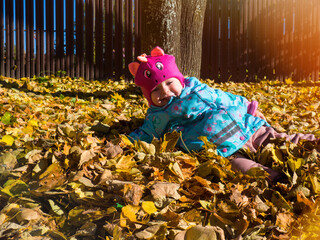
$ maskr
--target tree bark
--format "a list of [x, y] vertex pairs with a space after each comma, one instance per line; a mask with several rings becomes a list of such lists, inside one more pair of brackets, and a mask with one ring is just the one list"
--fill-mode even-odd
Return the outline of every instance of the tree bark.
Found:
[[181, 0], [142, 0], [141, 5], [141, 11], [142, 15], [141, 18], [142, 23], [141, 34], [141, 47], [142, 53], [150, 54], [150, 52], [154, 47], [158, 46], [165, 50], [165, 54], [171, 54], [175, 56], [178, 67], [180, 66], [180, 30], [181, 8]]
[[192, 76], [200, 78], [201, 63], [202, 55], [202, 39], [204, 19], [207, 0], [182, 0], [181, 21], [180, 52], [182, 57], [181, 62], [180, 69], [184, 75]]
[[205, 11], [207, 0], [142, 0], [141, 5], [141, 47], [142, 53], [149, 54], [153, 47], [158, 46], [164, 49], [165, 53], [175, 55], [177, 66], [184, 75], [200, 77], [202, 50], [202, 36]]

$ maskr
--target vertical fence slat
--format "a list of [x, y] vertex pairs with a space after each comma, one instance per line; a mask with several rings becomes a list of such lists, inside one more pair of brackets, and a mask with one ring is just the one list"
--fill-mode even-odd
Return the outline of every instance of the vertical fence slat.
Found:
[[54, 10], [53, 5], [53, 0], [46, 0], [46, 55], [45, 53], [46, 59], [46, 65], [45, 63], [46, 73], [49, 74], [54, 74], [55, 72], [53, 65], [54, 47], [54, 29], [53, 22], [54, 18], [53, 11]]
[[[292, 2], [287, 2], [289, 3], [283, 2], [284, 7], [285, 7], [283, 10], [284, 28], [283, 45], [283, 52], [282, 65], [284, 78], [288, 78], [291, 77], [290, 69], [291, 59], [290, 41], [291, 31], [291, 20], [290, 16], [292, 13], [290, 15], [290, 10], [292, 9], [292, 5], [291, 7]], [[284, 6], [289, 6], [287, 7]]]
[[305, 69], [306, 73], [305, 75], [308, 80], [311, 76], [312, 78], [313, 67], [313, 63], [312, 59], [314, 54], [313, 51], [312, 32], [313, 23], [312, 20], [314, 15], [313, 14], [313, 1], [311, 0], [306, 3], [304, 12], [308, 14], [305, 14], [305, 24], [304, 22], [305, 28], [304, 33], [306, 37], [305, 42], [307, 46], [306, 51], [306, 58], [305, 65], [306, 63]]
[[312, 80], [313, 82], [316, 81], [316, 70], [317, 56], [314, 50], [312, 49], [316, 49], [316, 45], [315, 38], [317, 24], [316, 21], [316, 2], [313, 0], [311, 2], [311, 7], [312, 17], [311, 21], [312, 21], [310, 29], [311, 31], [310, 41], [311, 45], [311, 63], [310, 61], [311, 68]]
[[240, 58], [240, 67], [242, 73], [243, 71], [244, 75], [243, 80], [247, 77], [248, 61], [249, 61], [248, 54], [248, 29], [249, 21], [248, 23], [249, 17], [249, 11], [248, 13], [249, 7], [248, 9], [249, 4], [249, 0], [242, 0], [241, 3], [242, 4], [241, 9], [242, 20], [241, 21], [241, 30], [240, 28], [241, 33], [240, 44], [241, 42], [240, 49], [241, 53]]
[[15, 46], [14, 37], [15, 39], [14, 24], [14, 10], [13, 1], [10, 1], [9, 20], [9, 28], [10, 54], [9, 64], [10, 72], [11, 77], [15, 78], [16, 76], [15, 71], [16, 67], [15, 58], [15, 52], [14, 50]]
[[80, 77], [84, 77], [84, 50], [83, 52], [84, 47], [83, 38], [84, 40], [83, 21], [84, 23], [83, 16], [84, 4], [83, 0], [76, 0], [76, 76]]
[[230, 71], [232, 75], [232, 80], [235, 81], [239, 81], [239, 70], [240, 58], [239, 60], [240, 54], [239, 50], [240, 22], [239, 1], [235, 0], [232, 0], [231, 3], [230, 24], [230, 40], [231, 44], [230, 51], [230, 61], [229, 65], [230, 67]]
[[63, 0], [56, 0], [56, 47], [56, 58], [55, 56], [56, 68], [55, 66], [56, 71], [59, 71], [64, 70], [64, 11]]
[[26, 76], [28, 77], [32, 77], [35, 73], [34, 53], [34, 17], [33, 19], [34, 13], [34, 7], [33, 0], [26, 0]]
[[302, 53], [301, 51], [302, 37], [302, 21], [301, 23], [302, 17], [302, 13], [301, 4], [299, 0], [297, 0], [293, 3], [295, 3], [295, 12], [294, 31], [294, 48], [295, 64], [296, 72], [295, 76], [296, 80], [300, 79], [302, 75], [301, 74]]
[[20, 39], [21, 37], [20, 44], [20, 50], [21, 48], [20, 57], [20, 75], [21, 73], [20, 77], [24, 77], [26, 75], [25, 62], [25, 35], [24, 30], [25, 20], [24, 16], [25, 16], [23, 5], [23, 0], [20, 0], [22, 1], [18, 4], [21, 4], [20, 12], [19, 16], [20, 20]]
[[220, 39], [219, 43], [220, 47], [220, 71], [221, 79], [222, 81], [226, 81], [229, 77], [228, 68], [228, 56], [229, 50], [228, 45], [229, 41], [228, 36], [228, 20], [229, 16], [228, 11], [228, 1], [224, 0], [221, 0], [220, 4], [220, 17], [221, 25], [220, 23], [221, 28], [220, 33]]
[[102, 79], [104, 71], [103, 66], [103, 9], [102, 0], [96, 0], [96, 6], [95, 11], [96, 9], [96, 15], [95, 32], [96, 32], [95, 36], [96, 46], [95, 51], [96, 55], [95, 68], [95, 75], [97, 79]]
[[4, 15], [3, 0], [0, 0], [0, 75], [5, 75], [5, 71], [4, 58], [5, 57], [4, 50]]
[[263, 65], [264, 52], [264, 48], [265, 38], [264, 34], [265, 26], [263, 23], [263, 18], [265, 18], [265, 15], [263, 15], [263, 10], [264, 0], [259, 0], [257, 1], [256, 12], [256, 47], [255, 51], [256, 57], [256, 73], [257, 78], [262, 79], [264, 76], [263, 72], [263, 68], [264, 64]]
[[141, 16], [140, 12], [141, 8], [141, 1], [139, 0], [134, 0], [134, 37], [134, 53], [135, 57], [139, 56], [141, 53], [141, 46], [140, 42], [141, 30]]
[[279, 46], [279, 24], [280, 26], [279, 17], [279, 9], [277, 8], [279, 0], [274, 0], [273, 3], [273, 13], [272, 20], [274, 23], [274, 24], [272, 28], [273, 32], [272, 34], [273, 40], [272, 38], [273, 43], [272, 54], [273, 61], [274, 79], [277, 79], [279, 71], [278, 72], [279, 66], [279, 61], [278, 63], [279, 57], [279, 50], [278, 52]]
[[280, 79], [283, 80], [286, 76], [287, 78], [287, 67], [286, 62], [287, 60], [285, 58], [286, 53], [285, 36], [285, 11], [286, 3], [285, 5], [286, 0], [280, 0], [279, 9], [280, 7], [280, 27], [281, 25], [280, 32], [280, 50], [279, 48], [280, 56], [280, 68], [281, 74]]
[[23, 11], [23, 2], [20, 0], [16, 0], [16, 4], [15, 8], [16, 12], [15, 14], [16, 18], [15, 20], [16, 38], [16, 64], [14, 68], [16, 72], [16, 77], [19, 78], [21, 77], [21, 61], [23, 58], [23, 57], [21, 58], [21, 54], [23, 49], [21, 49], [21, 41], [23, 41], [22, 36], [21, 36], [23, 32], [21, 28], [20, 29], [21, 24], [20, 24], [23, 19], [22, 17], [21, 19], [21, 13], [19, 13]]
[[106, 0], [105, 3], [105, 30], [105, 36], [104, 34], [105, 42], [105, 52], [104, 56], [105, 60], [104, 65], [105, 73], [108, 78], [112, 78], [113, 76], [113, 62], [114, 64], [113, 57], [113, 1], [111, 0]]
[[320, 6], [317, 1], [317, 0], [314, 1], [318, 4], [316, 4], [316, 15], [315, 19], [316, 27], [315, 35], [314, 39], [316, 56], [316, 81], [319, 81], [320, 79], [320, 43]]
[[5, 2], [6, 12], [6, 58], [6, 74], [12, 77], [15, 77], [14, 71], [12, 69], [13, 65], [14, 53], [13, 48], [14, 43], [13, 28], [13, 6], [12, 1], [7, 1]]
[[255, 70], [255, 65], [256, 61], [255, 54], [255, 47], [256, 41], [255, 43], [256, 33], [255, 35], [256, 27], [255, 14], [256, 0], [251, 0], [249, 5], [248, 12], [248, 62], [247, 69], [249, 74], [247, 80], [252, 80], [252, 76], [256, 73]]
[[94, 77], [94, 64], [93, 57], [94, 57], [93, 53], [94, 49], [93, 42], [93, 36], [94, 32], [93, 31], [93, 12], [94, 8], [93, 7], [94, 1], [92, 0], [86, 0], [85, 11], [85, 21], [86, 26], [85, 30], [86, 34], [86, 79], [93, 79]]
[[270, 26], [269, 24], [270, 30], [270, 43], [269, 47], [270, 51], [270, 60], [269, 58], [270, 64], [270, 73], [269, 78], [274, 79], [276, 78], [275, 74], [276, 62], [276, 25], [275, 27], [276, 21], [275, 22], [276, 14], [276, 1], [278, 0], [271, 0], [271, 5], [269, 6], [270, 14]]
[[131, 75], [129, 71], [128, 72], [128, 67], [127, 67], [130, 62], [132, 62], [133, 58], [132, 52], [133, 50], [133, 43], [132, 39], [133, 33], [133, 11], [132, 0], [126, 0], [125, 5], [126, 12], [125, 13], [125, 73], [126, 79], [130, 78]]
[[44, 63], [44, 4], [43, 0], [36, 0], [36, 71], [39, 75], [43, 75], [45, 74]]
[[74, 24], [73, 20], [74, 16], [74, 6], [73, 1], [66, 1], [66, 69], [67, 75], [71, 77], [72, 79], [74, 76]]
[[212, 3], [212, 12], [211, 10], [212, 18], [212, 29], [210, 33], [210, 37], [212, 44], [211, 50], [210, 53], [210, 57], [212, 57], [212, 76], [214, 79], [218, 79], [219, 69], [220, 65], [219, 64], [220, 59], [219, 52], [220, 47], [219, 44], [219, 12], [220, 2], [215, 0], [213, 5]]
[[204, 78], [208, 78], [210, 75], [212, 78], [212, 68], [213, 64], [212, 64], [210, 56], [212, 45], [210, 41], [211, 33], [212, 19], [211, 21], [212, 16], [211, 11], [212, 13], [212, 1], [207, 1], [207, 4], [205, 13], [203, 29], [202, 46], [206, 48], [206, 51], [202, 51], [201, 71], [201, 76]]
[[115, 76], [116, 80], [120, 79], [123, 69], [123, 47], [122, 43], [123, 39], [122, 34], [123, 28], [122, 30], [123, 20], [122, 22], [123, 6], [122, 1], [116, 1], [115, 4], [115, 36], [116, 40], [114, 41], [115, 57], [115, 70], [116, 74]]
[[257, 72], [258, 78], [263, 79], [265, 76], [265, 69], [266, 47], [266, 19], [267, 14], [266, 9], [266, 0], [260, 0], [262, 1], [258, 1], [257, 12], [257, 17], [258, 21], [257, 26], [257, 54]]

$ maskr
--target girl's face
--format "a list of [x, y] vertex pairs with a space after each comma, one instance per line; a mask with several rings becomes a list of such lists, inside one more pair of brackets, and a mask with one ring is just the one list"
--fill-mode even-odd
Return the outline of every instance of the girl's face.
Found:
[[167, 104], [169, 101], [171, 97], [176, 96], [176, 97], [180, 96], [181, 92], [183, 88], [181, 82], [176, 78], [170, 78], [166, 80], [157, 85], [152, 91], [151, 94], [151, 99], [154, 105], [157, 106], [161, 107]]

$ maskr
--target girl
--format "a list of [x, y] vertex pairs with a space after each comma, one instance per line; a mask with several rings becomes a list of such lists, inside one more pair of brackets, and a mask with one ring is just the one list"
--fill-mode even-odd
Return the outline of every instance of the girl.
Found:
[[224, 157], [232, 156], [231, 164], [234, 170], [239, 170], [244, 173], [254, 167], [261, 167], [270, 174], [269, 177], [273, 182], [279, 178], [280, 174], [272, 169], [246, 158], [238, 152], [242, 148], [249, 148], [251, 152], [256, 152], [259, 146], [264, 146], [269, 143], [271, 138], [285, 138], [290, 141], [297, 143], [300, 139], [317, 140], [312, 134], [300, 134], [288, 135], [284, 133], [277, 133], [266, 121], [262, 113], [257, 110], [257, 101], [249, 102], [246, 98], [216, 89], [211, 88], [194, 77], [184, 78], [176, 65], [174, 56], [165, 54], [161, 48], [157, 47], [151, 51], [151, 55], [143, 54], [137, 58], [142, 63], [134, 62], [129, 64], [129, 69], [131, 73], [135, 78], [135, 84], [140, 87], [150, 106], [143, 125], [130, 134], [133, 139], [142, 141], [151, 142], [153, 138], [161, 138], [165, 133], [174, 131], [181, 132], [183, 138], [176, 145], [188, 151], [200, 151], [205, 143], [197, 138], [200, 136], [206, 136], [206, 138], [217, 146], [217, 153]]

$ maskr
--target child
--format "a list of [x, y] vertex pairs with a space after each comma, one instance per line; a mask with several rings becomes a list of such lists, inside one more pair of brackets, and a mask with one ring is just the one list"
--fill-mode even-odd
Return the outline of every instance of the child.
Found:
[[312, 134], [300, 134], [288, 135], [284, 133], [277, 133], [266, 121], [263, 115], [257, 109], [257, 101], [249, 102], [246, 98], [216, 89], [211, 88], [194, 77], [186, 78], [182, 75], [176, 65], [174, 56], [168, 55], [161, 48], [157, 47], [151, 51], [150, 57], [144, 54], [137, 58], [142, 63], [134, 62], [128, 65], [131, 73], [135, 78], [135, 84], [140, 87], [150, 106], [147, 112], [147, 115], [143, 125], [130, 134], [133, 139], [151, 142], [153, 138], [161, 138], [167, 132], [171, 132], [175, 130], [182, 133], [182, 142], [181, 140], [176, 144], [185, 150], [194, 151], [201, 150], [204, 143], [197, 138], [200, 136], [206, 136], [206, 138], [217, 146], [217, 153], [224, 157], [232, 156], [231, 164], [234, 170], [239, 170], [244, 173], [254, 167], [261, 167], [270, 174], [269, 177], [274, 182], [281, 174], [267, 167], [246, 158], [237, 151], [243, 148], [249, 148], [251, 152], [256, 152], [259, 146], [264, 146], [269, 142], [271, 138], [285, 138], [290, 141], [297, 143], [300, 139], [317, 140]]

